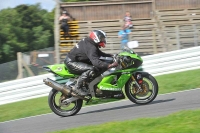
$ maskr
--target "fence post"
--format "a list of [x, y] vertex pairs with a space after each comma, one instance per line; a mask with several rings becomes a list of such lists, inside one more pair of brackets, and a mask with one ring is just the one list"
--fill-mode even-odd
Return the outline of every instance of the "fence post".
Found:
[[152, 10], [151, 14], [152, 16], [150, 17], [155, 18], [156, 5], [156, 4], [155, 0], [152, 0]]
[[[113, 39], [111, 38], [109, 40], [111, 43], [110, 47], [111, 45], [111, 50], [114, 51], [113, 44]], [[113, 51], [113, 53], [114, 53], [114, 52]]]
[[155, 29], [152, 30], [153, 36], [153, 46], [154, 54], [158, 53], [157, 52], [157, 48], [156, 39]]
[[30, 76], [35, 76], [33, 73], [24, 60], [21, 60], [22, 63], [25, 68]]
[[196, 24], [193, 24], [194, 34], [194, 46], [198, 46], [198, 41], [197, 36], [198, 38], [198, 32], [196, 26]]
[[18, 70], [18, 74], [17, 79], [19, 79], [23, 78], [23, 72], [22, 59], [22, 53], [21, 52], [17, 52], [17, 56]]
[[179, 30], [179, 26], [176, 26], [176, 35], [177, 47], [178, 51], [180, 48], [180, 41]]
[[55, 44], [54, 43], [55, 47], [55, 57], [56, 63], [60, 63], [59, 47], [60, 39], [60, 31], [59, 26], [59, 22], [58, 18], [59, 20], [60, 10], [60, 4], [59, 0], [55, 0], [56, 2], [55, 14], [54, 21], [54, 32], [55, 36], [54, 34]]

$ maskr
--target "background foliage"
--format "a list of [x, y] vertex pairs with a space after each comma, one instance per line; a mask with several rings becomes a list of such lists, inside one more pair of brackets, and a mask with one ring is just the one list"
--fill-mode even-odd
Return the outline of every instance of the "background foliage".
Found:
[[20, 5], [14, 8], [10, 8], [4, 9], [0, 11], [0, 44], [0, 64], [14, 60], [16, 60], [16, 53], [19, 52], [25, 52], [54, 46], [54, 38], [53, 29], [54, 19], [54, 15], [53, 11], [51, 12], [46, 11], [48, 10], [41, 9], [40, 4], [35, 4], [37, 5]]
[[[53, 31], [54, 21], [54, 9], [51, 13], [46, 10], [41, 8], [40, 4], [36, 4], [34, 5], [20, 5], [14, 8], [9, 8], [1, 10], [0, 11], [0, 60], [0, 64], [7, 62], [9, 62], [17, 59], [16, 54], [18, 52], [26, 52], [45, 48], [54, 46], [54, 35]], [[63, 2], [68, 2], [89, 1], [95, 1], [93, 0], [60, 0]]]

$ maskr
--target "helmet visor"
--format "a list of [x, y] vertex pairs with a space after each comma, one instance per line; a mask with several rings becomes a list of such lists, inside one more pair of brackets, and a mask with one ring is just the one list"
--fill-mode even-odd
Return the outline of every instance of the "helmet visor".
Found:
[[104, 48], [106, 44], [107, 43], [106, 38], [102, 37], [100, 40], [99, 46], [103, 47]]
[[107, 43], [106, 38], [102, 37], [101, 39], [100, 37], [100, 42], [102, 42], [106, 44]]

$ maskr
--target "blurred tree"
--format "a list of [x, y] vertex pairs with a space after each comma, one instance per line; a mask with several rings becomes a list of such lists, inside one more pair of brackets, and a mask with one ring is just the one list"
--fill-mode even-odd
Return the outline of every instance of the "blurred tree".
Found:
[[6, 62], [13, 60], [16, 60], [16, 53], [19, 52], [25, 52], [54, 46], [54, 36], [53, 32], [54, 16], [54, 11], [50, 12], [46, 11], [48, 10], [41, 9], [40, 4], [36, 4], [34, 5], [20, 5], [13, 9], [9, 8], [0, 11], [0, 43], [0, 64]]

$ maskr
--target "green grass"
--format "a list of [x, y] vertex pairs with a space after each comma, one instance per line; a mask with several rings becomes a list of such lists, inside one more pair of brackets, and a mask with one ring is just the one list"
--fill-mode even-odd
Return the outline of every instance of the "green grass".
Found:
[[10, 120], [32, 116], [40, 114], [48, 113], [52, 112], [48, 106], [47, 97], [41, 97], [43, 98], [39, 98], [28, 100], [22, 101], [14, 103], [7, 104], [3, 105], [0, 106], [0, 122]]
[[[21, 118], [37, 115], [48, 113], [52, 112], [49, 107], [48, 104], [47, 97], [44, 97], [40, 98], [34, 99], [12, 103], [4, 105], [0, 105], [0, 122], [16, 119]], [[200, 70], [192, 70], [190, 71], [189, 71], [177, 73], [167, 75], [157, 76], [156, 78], [158, 82], [159, 86], [159, 94], [174, 92], [178, 91], [191, 89], [196, 88], [200, 88], [200, 85], [199, 78], [197, 78], [200, 74]]]
[[116, 122], [111, 122], [93, 126], [87, 126], [71, 129], [53, 132], [54, 133], [199, 133], [200, 131], [200, 110], [191, 110], [189, 111], [183, 111], [166, 116], [162, 117], [150, 118], [143, 118], [132, 120]]
[[198, 88], [200, 88], [200, 84], [199, 80], [200, 74], [200, 69], [196, 69], [198, 70], [193, 70], [182, 72], [176, 73], [165, 75], [157, 76], [156, 79], [159, 85], [159, 94], [163, 94], [166, 93], [179, 91], [191, 89]]

